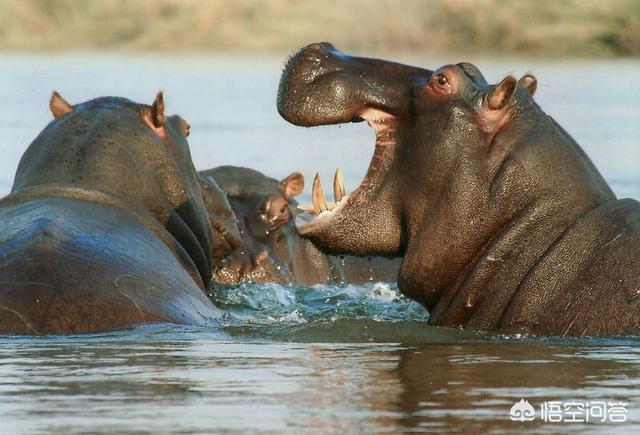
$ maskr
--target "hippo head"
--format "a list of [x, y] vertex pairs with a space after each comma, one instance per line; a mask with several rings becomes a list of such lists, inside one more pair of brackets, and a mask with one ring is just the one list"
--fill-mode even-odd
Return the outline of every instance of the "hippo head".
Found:
[[218, 184], [227, 195], [241, 230], [241, 243], [224, 262], [224, 266], [216, 273], [214, 279], [221, 284], [235, 284], [243, 282], [269, 282], [286, 283], [292, 280], [287, 260], [289, 256], [282, 252], [282, 247], [287, 245], [287, 239], [295, 234], [291, 225], [297, 203], [294, 199], [304, 188], [304, 180], [302, 174], [295, 172], [280, 181], [270, 178], [259, 172], [251, 169], [231, 166], [223, 166], [199, 173], [202, 177], [210, 182]]
[[[127, 99], [115, 97], [102, 97], [72, 106], [55, 91], [49, 103], [54, 119], [28, 148], [22, 158], [15, 177], [13, 192], [41, 185], [59, 185], [71, 189], [98, 192], [108, 196], [123, 207], [147, 222], [155, 221], [169, 233], [170, 247], [200, 285], [205, 287], [211, 279], [212, 263], [220, 254], [213, 249], [211, 216], [207, 214], [202, 191], [192, 162], [187, 138], [190, 128], [188, 123], [178, 115], [168, 116], [164, 112], [165, 100], [160, 91], [151, 105], [136, 103]], [[207, 201], [217, 202], [217, 208], [231, 212], [222, 192], [211, 186]], [[233, 231], [228, 229], [224, 232], [232, 239]]]
[[[567, 136], [555, 123], [544, 132], [531, 127], [550, 121], [531, 98], [536, 88], [536, 78], [527, 74], [519, 81], [510, 75], [495, 85], [489, 84], [475, 66], [465, 63], [444, 66], [434, 71], [378, 60], [347, 56], [325, 42], [304, 47], [287, 62], [281, 79], [277, 104], [279, 112], [287, 120], [302, 127], [366, 120], [375, 131], [375, 150], [365, 179], [355, 191], [346, 196], [331, 210], [326, 210], [317, 191], [312, 194], [322, 213], [301, 215], [295, 221], [299, 232], [324, 250], [338, 254], [405, 256], [399, 275], [399, 287], [404, 293], [429, 307], [433, 306], [444, 290], [452, 287], [489, 240], [523, 210], [543, 202], [552, 203], [567, 189], [572, 189], [572, 202], [590, 205], [598, 194], [579, 181], [586, 172], [599, 177], [587, 159], [575, 158], [577, 147], [573, 142], [552, 153], [549, 135]], [[607, 194], [606, 183], [597, 183], [602, 193]], [[573, 210], [572, 205], [565, 202], [562, 210]]]
[[331, 212], [322, 210], [323, 206], [318, 207], [320, 189], [314, 188], [312, 194], [316, 211], [322, 212], [319, 216], [301, 215], [297, 218], [298, 231], [330, 252], [363, 255], [401, 255], [401, 237], [398, 182], [390, 172], [394, 164], [402, 123], [409, 123], [413, 89], [427, 83], [432, 75], [431, 71], [384, 61], [347, 56], [327, 43], [309, 45], [290, 58], [282, 77], [278, 97], [278, 110], [285, 119], [297, 125], [310, 126], [366, 120], [376, 130], [376, 144], [373, 158], [365, 179], [357, 189], [349, 195], [345, 195]]

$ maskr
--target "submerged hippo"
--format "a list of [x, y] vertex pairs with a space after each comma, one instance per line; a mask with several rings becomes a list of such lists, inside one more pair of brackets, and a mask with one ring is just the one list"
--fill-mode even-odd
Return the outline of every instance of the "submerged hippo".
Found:
[[478, 69], [469, 63], [445, 66], [433, 71], [380, 60], [352, 57], [341, 53], [328, 43], [310, 45], [297, 53], [285, 67], [278, 95], [278, 110], [285, 119], [297, 125], [310, 126], [366, 120], [377, 132], [373, 160], [363, 183], [334, 210], [314, 219], [298, 219], [298, 231], [328, 251], [363, 255], [382, 254], [404, 256], [398, 280], [401, 291], [430, 309], [430, 324], [515, 333], [573, 336], [640, 332], [640, 203], [631, 199], [618, 200], [589, 159], [572, 138], [532, 100], [537, 80], [529, 74], [518, 81], [510, 75], [496, 85], [489, 85]]
[[233, 234], [212, 234], [211, 216], [207, 213], [187, 142], [189, 125], [179, 116], [164, 116], [163, 96], [160, 92], [152, 105], [138, 104], [122, 98], [104, 97], [73, 106], [55, 92], [49, 105], [55, 118], [30, 145], [20, 161], [11, 194], [0, 200], [0, 333], [39, 334], [87, 333], [153, 322], [204, 324], [221, 314], [203, 292], [210, 280], [213, 259], [223, 255], [212, 250], [212, 239], [232, 238]]
[[[326, 255], [315, 247], [310, 241], [299, 236], [294, 227], [294, 217], [301, 211], [295, 198], [304, 189], [304, 177], [300, 172], [294, 172], [282, 180], [276, 180], [252, 169], [241, 167], [224, 166], [200, 172], [201, 177], [213, 183], [217, 183], [227, 195], [242, 232], [242, 242], [214, 275], [214, 281], [223, 284], [238, 284], [244, 282], [312, 285], [320, 283], [345, 282], [360, 284], [372, 281], [395, 281], [400, 261], [382, 258], [335, 257]], [[338, 174], [335, 184], [339, 191], [344, 189]], [[315, 197], [320, 186], [316, 180], [313, 190]]]

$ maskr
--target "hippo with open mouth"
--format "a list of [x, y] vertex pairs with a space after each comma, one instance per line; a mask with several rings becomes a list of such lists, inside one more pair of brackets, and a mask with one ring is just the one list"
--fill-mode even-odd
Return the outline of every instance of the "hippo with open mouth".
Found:
[[304, 127], [366, 120], [376, 130], [375, 150], [367, 175], [357, 190], [343, 199], [334, 210], [315, 216], [298, 216], [297, 230], [324, 250], [341, 254], [405, 256], [397, 279], [401, 291], [430, 309], [430, 324], [509, 333], [569, 336], [640, 333], [640, 203], [631, 199], [618, 200], [600, 174], [575, 141], [533, 101], [537, 80], [529, 74], [518, 80], [509, 75], [496, 85], [488, 84], [478, 69], [468, 62], [444, 66], [435, 71], [379, 60], [347, 56], [326, 42], [301, 48], [286, 64], [280, 83], [277, 106], [285, 120]]
[[0, 200], [0, 333], [33, 334], [87, 333], [154, 322], [204, 325], [220, 316], [220, 312], [210, 301], [204, 291], [210, 282], [213, 262], [231, 252], [239, 242], [238, 230], [229, 223], [221, 235], [211, 223], [226, 205], [228, 215], [233, 215], [225, 201], [207, 212], [204, 201], [213, 202], [225, 195], [213, 187], [202, 193], [187, 143], [189, 124], [178, 116], [165, 116], [163, 95], [159, 93], [152, 105], [139, 104], [122, 98], [104, 97], [73, 106], [55, 92], [49, 105], [55, 118], [30, 145], [20, 161], [11, 194]]

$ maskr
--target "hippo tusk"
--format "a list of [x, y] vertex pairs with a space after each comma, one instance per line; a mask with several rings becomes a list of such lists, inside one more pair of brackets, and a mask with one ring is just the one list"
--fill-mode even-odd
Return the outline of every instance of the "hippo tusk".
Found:
[[323, 190], [320, 179], [319, 173], [316, 173], [313, 183], [312, 188], [312, 201], [314, 212], [315, 214], [319, 214], [326, 210], [329, 210], [329, 205], [327, 201], [326, 196]]
[[337, 168], [334, 177], [333, 190], [334, 188], [334, 200], [336, 204], [341, 201], [346, 192], [342, 172], [340, 168]]

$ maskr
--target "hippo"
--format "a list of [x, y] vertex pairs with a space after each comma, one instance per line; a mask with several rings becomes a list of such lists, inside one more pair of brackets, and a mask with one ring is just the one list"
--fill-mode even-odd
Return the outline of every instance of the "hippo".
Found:
[[[279, 181], [249, 167], [222, 166], [200, 172], [200, 176], [212, 183], [217, 183], [227, 195], [242, 232], [242, 242], [214, 275], [214, 281], [220, 284], [236, 285], [244, 282], [312, 285], [317, 284], [340, 283], [363, 284], [369, 282], [395, 282], [400, 260], [377, 257], [369, 258], [328, 256], [316, 248], [310, 241], [299, 236], [294, 227], [294, 217], [303, 211], [295, 198], [304, 190], [304, 176], [296, 171]], [[344, 193], [344, 184], [339, 169], [334, 180], [336, 196]], [[321, 186], [316, 175], [313, 192], [315, 198]]]
[[592, 162], [571, 136], [539, 108], [533, 98], [538, 82], [530, 73], [517, 80], [511, 74], [496, 84], [489, 84], [476, 66], [465, 62], [441, 67], [435, 71], [382, 60], [348, 56], [328, 43], [316, 43], [299, 50], [286, 65], [279, 85], [277, 111], [291, 123], [304, 127], [366, 120], [376, 133], [375, 151], [366, 176], [361, 185], [334, 208], [318, 216], [298, 216], [296, 223], [299, 233], [330, 253], [404, 256], [397, 280], [401, 292], [424, 305], [430, 311], [429, 324], [511, 334], [582, 336], [640, 333], [640, 204], [634, 199], [617, 199]]
[[[0, 201], [0, 334], [54, 334], [89, 333], [157, 322], [197, 325], [205, 325], [219, 318], [221, 314], [204, 292], [210, 282], [213, 261], [229, 253], [239, 242], [238, 228], [221, 233], [211, 224], [224, 202], [208, 214], [204, 198], [212, 202], [225, 195], [211, 186], [208, 194], [202, 192], [191, 158], [188, 144], [189, 124], [179, 116], [165, 116], [163, 93], [158, 93], [152, 105], [139, 104], [123, 98], [105, 96], [72, 106], [55, 91], [49, 103], [54, 118], [31, 144], [21, 158], [11, 193]], [[227, 246], [226, 252], [213, 252], [214, 240], [219, 248]]]

